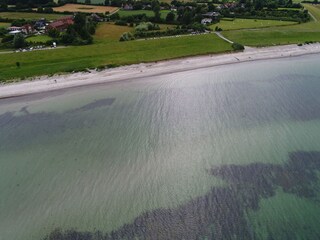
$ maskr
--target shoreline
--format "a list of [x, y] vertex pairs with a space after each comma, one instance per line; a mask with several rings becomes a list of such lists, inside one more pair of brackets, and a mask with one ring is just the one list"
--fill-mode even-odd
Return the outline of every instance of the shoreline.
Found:
[[274, 59], [287, 58], [320, 53], [320, 43], [300, 46], [294, 45], [288, 45], [258, 48], [246, 48], [243, 52], [216, 54], [181, 58], [177, 59], [130, 65], [99, 71], [94, 70], [89, 73], [83, 72], [60, 75], [38, 77], [34, 80], [26, 80], [18, 82], [4, 84], [0, 85], [0, 100], [5, 99], [42, 93], [65, 89], [90, 85], [104, 84], [122, 81], [168, 74], [218, 66], [240, 63]]

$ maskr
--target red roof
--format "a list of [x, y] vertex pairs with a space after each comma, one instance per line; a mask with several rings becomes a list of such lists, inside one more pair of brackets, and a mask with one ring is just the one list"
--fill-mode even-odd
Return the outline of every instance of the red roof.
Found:
[[72, 17], [65, 17], [51, 23], [50, 23], [48, 27], [51, 28], [62, 29], [66, 29], [68, 26], [73, 24], [74, 22]]

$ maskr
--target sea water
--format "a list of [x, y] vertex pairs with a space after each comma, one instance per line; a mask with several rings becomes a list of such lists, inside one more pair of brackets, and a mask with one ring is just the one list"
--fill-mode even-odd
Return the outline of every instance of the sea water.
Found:
[[311, 55], [293, 58], [243, 63], [207, 68], [133, 80], [75, 88], [9, 99], [0, 100], [0, 240], [89, 239], [320, 239], [320, 185], [319, 181], [320, 159], [320, 55]]

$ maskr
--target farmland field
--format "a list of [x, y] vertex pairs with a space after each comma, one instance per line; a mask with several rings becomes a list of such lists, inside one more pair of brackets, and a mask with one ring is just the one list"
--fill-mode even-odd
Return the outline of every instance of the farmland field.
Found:
[[59, 14], [51, 14], [39, 13], [21, 12], [0, 12], [0, 18], [17, 19], [36, 20], [41, 18], [45, 18], [48, 20], [55, 20], [65, 16], [67, 15]]
[[245, 45], [252, 46], [264, 46], [277, 45], [292, 44], [303, 43], [306, 41], [320, 41], [320, 8], [307, 4], [303, 5], [311, 12], [316, 19], [316, 21], [312, 21], [307, 23], [292, 25], [291, 26], [273, 27], [260, 29], [236, 30], [223, 32], [223, 35], [233, 41], [238, 42]]
[[109, 12], [111, 13], [117, 10], [119, 8], [107, 6], [97, 6], [91, 5], [73, 4], [67, 4], [62, 6], [53, 8], [54, 11], [57, 12], [77, 12], [96, 13], [104, 13]]
[[[231, 45], [211, 33], [206, 35], [184, 36], [183, 37], [136, 41], [121, 42], [117, 41], [105, 43], [99, 43], [91, 45], [70, 47], [46, 51], [36, 51], [32, 52], [8, 54], [0, 55], [0, 71], [1, 81], [14, 78], [30, 77], [39, 75], [52, 74], [62, 72], [68, 72], [76, 70], [82, 70], [86, 68], [93, 68], [98, 66], [111, 64], [114, 65], [122, 65], [163, 60], [189, 56], [213, 53], [220, 53], [232, 50]], [[17, 69], [16, 62], [20, 62], [21, 67]]]
[[133, 29], [132, 27], [115, 25], [114, 23], [100, 23], [97, 28], [96, 31], [94, 38], [96, 42], [101, 42], [118, 41], [123, 33], [132, 31]]
[[295, 22], [284, 21], [272, 20], [266, 20], [246, 19], [236, 19], [232, 21], [233, 20], [226, 20], [222, 19], [219, 23], [214, 24], [209, 27], [214, 30], [216, 26], [220, 27], [224, 30], [234, 30], [239, 29], [258, 28], [263, 28], [275, 26], [280, 26], [298, 24]]
[[[124, 17], [129, 16], [141, 14], [146, 14], [147, 17], [152, 17], [154, 16], [154, 12], [150, 10], [119, 10], [119, 12], [118, 12], [120, 16], [120, 17]], [[162, 10], [163, 11], [160, 11], [161, 15], [162, 16], [160, 17], [165, 19], [167, 15], [170, 11], [171, 10]]]

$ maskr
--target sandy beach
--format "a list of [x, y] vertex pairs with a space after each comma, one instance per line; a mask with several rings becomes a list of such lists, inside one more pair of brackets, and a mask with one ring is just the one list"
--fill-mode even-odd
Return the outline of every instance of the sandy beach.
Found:
[[262, 48], [247, 48], [243, 52], [191, 57], [150, 63], [144, 63], [97, 71], [93, 70], [89, 73], [82, 73], [84, 72], [62, 75], [57, 75], [50, 77], [44, 76], [31, 80], [25, 80], [20, 82], [0, 85], [0, 98], [9, 98], [37, 93], [41, 93], [56, 90], [81, 86], [106, 83], [124, 80], [154, 76], [203, 68], [251, 61], [272, 59], [279, 58], [283, 58], [320, 53], [320, 43], [300, 46], [294, 45], [277, 46]]

